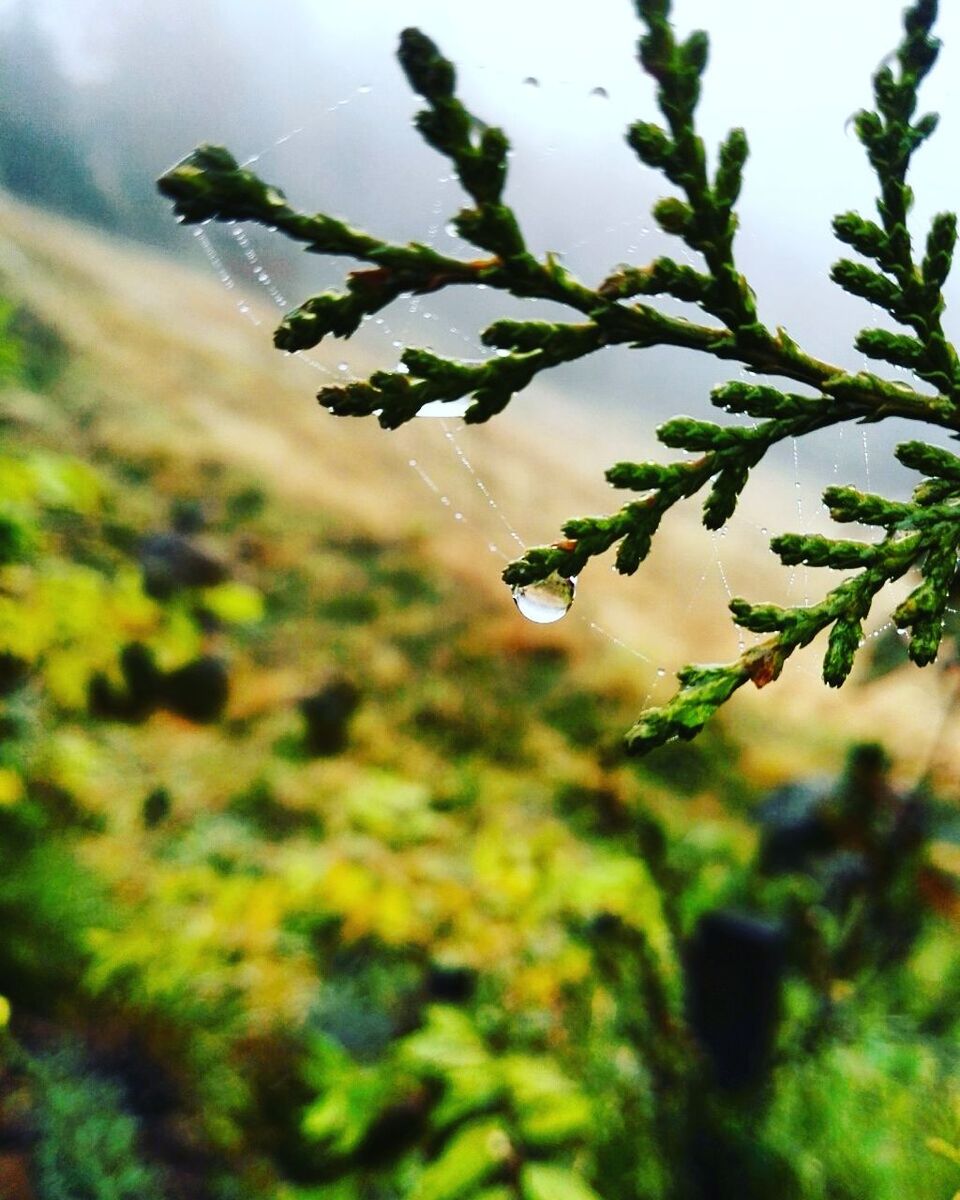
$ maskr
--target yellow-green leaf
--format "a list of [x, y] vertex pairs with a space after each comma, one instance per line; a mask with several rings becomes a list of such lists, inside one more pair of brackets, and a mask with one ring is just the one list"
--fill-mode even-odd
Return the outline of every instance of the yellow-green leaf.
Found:
[[410, 1200], [457, 1200], [469, 1191], [489, 1180], [511, 1154], [511, 1144], [502, 1126], [496, 1120], [467, 1125], [448, 1143], [441, 1155], [424, 1170]]
[[489, 1058], [485, 1045], [467, 1016], [451, 1006], [436, 1005], [428, 1007], [426, 1024], [423, 1029], [407, 1038], [403, 1045], [402, 1056], [412, 1067], [443, 1076], [449, 1071], [460, 1069], [466, 1070], [481, 1068]]
[[549, 1058], [515, 1055], [503, 1062], [504, 1074], [514, 1099], [514, 1107], [524, 1141], [535, 1144], [552, 1144], [587, 1133], [591, 1127], [593, 1115], [590, 1101], [562, 1071]]
[[225, 624], [253, 624], [262, 620], [264, 613], [264, 602], [262, 594], [250, 585], [234, 581], [228, 581], [206, 589], [203, 593], [203, 605], [214, 616]]
[[521, 1170], [521, 1185], [523, 1200], [600, 1200], [598, 1194], [574, 1171], [568, 1168], [541, 1163], [528, 1163]]
[[463, 1068], [451, 1068], [445, 1075], [445, 1087], [441, 1100], [432, 1111], [431, 1123], [435, 1129], [442, 1129], [459, 1121], [463, 1118], [489, 1108], [497, 1099], [503, 1089], [503, 1076], [496, 1063], [492, 1061]]

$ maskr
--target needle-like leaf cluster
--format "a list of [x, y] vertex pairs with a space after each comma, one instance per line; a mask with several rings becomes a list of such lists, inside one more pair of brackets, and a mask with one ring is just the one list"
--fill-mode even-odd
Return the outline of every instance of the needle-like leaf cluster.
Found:
[[[304, 214], [220, 147], [201, 146], [159, 181], [183, 222], [254, 221], [276, 229], [314, 253], [352, 257], [364, 265], [347, 276], [345, 291], [316, 294], [284, 317], [274, 338], [288, 352], [316, 346], [325, 336], [350, 337], [364, 319], [403, 295], [430, 293], [456, 284], [485, 285], [524, 298], [552, 300], [573, 310], [571, 322], [498, 320], [481, 332], [482, 343], [498, 353], [480, 363], [458, 361], [412, 346], [402, 353], [402, 370], [376, 372], [367, 380], [321, 389], [318, 401], [336, 415], [375, 416], [386, 429], [401, 425], [429, 404], [470, 399], [466, 421], [486, 422], [543, 371], [611, 345], [679, 347], [739, 363], [750, 372], [804, 385], [805, 394], [735, 380], [713, 390], [713, 405], [748, 420], [727, 426], [685, 416], [669, 420], [657, 430], [660, 442], [687, 455], [673, 462], [617, 463], [606, 474], [613, 487], [638, 494], [609, 516], [570, 519], [557, 544], [531, 548], [503, 572], [509, 586], [529, 586], [552, 575], [579, 576], [591, 559], [615, 548], [617, 570], [630, 575], [644, 562], [664, 515], [681, 500], [703, 493], [703, 524], [717, 530], [730, 519], [752, 471], [777, 443], [841, 424], [900, 417], [960, 433], [960, 359], [942, 327], [943, 293], [957, 239], [956, 215], [935, 216], [918, 262], [907, 223], [913, 195], [906, 180], [913, 154], [936, 128], [935, 115], [915, 117], [919, 86], [937, 58], [936, 0], [919, 0], [905, 11], [902, 42], [873, 76], [875, 108], [858, 112], [853, 125], [878, 178], [877, 221], [849, 211], [834, 219], [835, 235], [861, 257], [837, 261], [831, 278], [848, 292], [882, 308], [904, 331], [864, 328], [855, 342], [862, 354], [912, 374], [924, 389], [864, 371], [851, 373], [805, 352], [781, 327], [770, 329], [759, 318], [754, 294], [735, 262], [736, 208], [749, 147], [743, 129], [733, 129], [719, 146], [714, 167], [694, 122], [709, 45], [702, 31], [680, 40], [671, 25], [669, 0], [635, 0], [645, 31], [639, 42], [639, 63], [655, 79], [662, 122], [637, 121], [626, 140], [643, 164], [661, 172], [676, 191], [653, 205], [655, 221], [696, 255], [697, 267], [664, 255], [645, 265], [620, 265], [595, 287], [578, 280], [551, 253], [540, 259], [529, 251], [516, 213], [502, 201], [510, 146], [503, 131], [480, 122], [457, 97], [455, 68], [423, 33], [410, 28], [401, 35], [399, 59], [412, 87], [427, 103], [415, 120], [423, 139], [448, 158], [471, 203], [452, 218], [457, 233], [481, 253], [474, 259], [451, 257], [421, 243], [393, 244], [323, 214]], [[735, 599], [730, 605], [736, 624], [765, 638], [727, 665], [686, 667], [678, 673], [679, 690], [665, 706], [644, 711], [626, 739], [637, 753], [676, 737], [691, 737], [748, 680], [760, 687], [777, 678], [790, 654], [827, 632], [823, 679], [838, 687], [851, 671], [876, 596], [889, 583], [911, 573], [920, 581], [892, 614], [919, 666], [936, 658], [960, 546], [960, 458], [920, 441], [897, 447], [899, 461], [926, 477], [907, 502], [895, 502], [848, 487], [829, 487], [823, 497], [835, 520], [881, 530], [879, 542], [785, 533], [770, 543], [784, 564], [831, 568], [849, 574], [817, 604], [785, 608]], [[675, 317], [655, 306], [658, 295], [697, 305], [704, 321]]]

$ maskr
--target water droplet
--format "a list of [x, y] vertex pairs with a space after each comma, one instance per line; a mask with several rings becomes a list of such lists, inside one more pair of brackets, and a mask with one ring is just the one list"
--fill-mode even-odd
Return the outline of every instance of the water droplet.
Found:
[[397, 373], [402, 374], [409, 374], [409, 369], [407, 365], [403, 363], [399, 363], [395, 369]]
[[359, 94], [367, 94], [371, 92], [372, 88], [370, 84], [365, 84], [359, 86], [357, 90]]
[[462, 417], [470, 406], [471, 402], [469, 397], [447, 402], [437, 400], [429, 402], [422, 407], [417, 414], [418, 417], [435, 418], [455, 418]]
[[769, 531], [767, 527], [761, 527], [761, 534], [765, 536], [768, 535]]
[[455, 512], [454, 516], [455, 520], [459, 521], [463, 521], [464, 517], [463, 512]]
[[535, 87], [540, 87], [539, 81], [536, 77], [528, 76], [522, 80], [523, 84], [528, 86]]
[[609, 99], [609, 94], [607, 89], [601, 86], [596, 86], [589, 93], [590, 98], [596, 98]]
[[511, 352], [509, 349], [502, 348], [498, 348], [495, 352], [496, 357], [501, 358], [505, 358], [510, 356]]
[[340, 372], [347, 372], [349, 369], [349, 364], [345, 362], [339, 362], [337, 368]]
[[666, 669], [662, 667], [658, 667], [656, 671], [656, 675], [661, 678], [665, 677], [666, 673]]
[[459, 236], [458, 232], [454, 224], [452, 222], [445, 225], [445, 232], [449, 237], [454, 238]]
[[398, 340], [391, 341], [394, 348], [401, 348], [403, 344], [402, 342]]
[[511, 591], [514, 601], [518, 609], [523, 616], [534, 623], [545, 624], [556, 622], [565, 616], [572, 604], [576, 588], [576, 577], [566, 578], [555, 572], [542, 581], [525, 586], [517, 586]]

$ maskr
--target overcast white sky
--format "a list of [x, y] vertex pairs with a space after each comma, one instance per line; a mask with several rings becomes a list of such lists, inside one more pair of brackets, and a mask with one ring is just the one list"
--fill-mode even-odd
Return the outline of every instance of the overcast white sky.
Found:
[[[285, 0], [165, 0], [164, 9], [184, 40], [201, 39], [215, 85], [220, 47], [211, 35], [210, 12], [218, 14], [225, 45], [246, 38], [264, 74], [264, 104], [278, 107], [278, 134], [287, 119], [299, 124], [364, 81], [387, 93], [390, 115], [402, 124], [414, 108], [393, 62], [398, 30], [412, 23], [429, 32], [459, 67], [462, 93], [483, 116], [506, 124], [519, 143], [552, 144], [578, 164], [578, 184], [591, 196], [590, 209], [599, 213], [603, 194], [639, 187], [641, 174], [621, 140], [626, 122], [653, 114], [651, 86], [636, 66], [634, 54], [639, 27], [630, 0], [488, 0], [476, 6], [437, 0]], [[903, 4], [892, 0], [674, 0], [674, 21], [681, 30], [707, 27], [712, 45], [700, 122], [710, 145], [735, 123], [747, 127], [752, 149], [743, 206], [745, 238], [755, 226], [774, 226], [799, 246], [821, 241], [825, 259], [830, 257], [829, 218], [841, 208], [870, 205], [873, 192], [861, 152], [843, 126], [846, 118], [869, 99], [869, 75], [897, 39]], [[957, 206], [960, 187], [960, 2], [945, 2], [938, 27], [946, 45], [940, 63], [923, 91], [925, 104], [943, 113], [940, 133], [917, 160], [918, 216], [934, 207]], [[112, 52], [111, 28], [119, 14], [137, 10], [137, 0], [29, 0], [76, 64], [104, 64]], [[585, 99], [595, 85], [607, 88], [609, 102]], [[519, 85], [529, 75], [541, 81], [539, 90]]]

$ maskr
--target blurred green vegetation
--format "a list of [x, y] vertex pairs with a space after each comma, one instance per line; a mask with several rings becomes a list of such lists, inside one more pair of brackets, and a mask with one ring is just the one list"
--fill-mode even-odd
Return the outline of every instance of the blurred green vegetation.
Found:
[[[838, 779], [798, 781], [770, 796], [744, 771], [732, 727], [632, 764], [615, 747], [637, 699], [621, 678], [599, 678], [560, 641], [497, 640], [482, 597], [460, 593], [415, 539], [384, 542], [326, 519], [319, 529], [230, 466], [193, 477], [157, 460], [124, 460], [82, 420], [68, 349], [36, 315], [10, 302], [0, 307], [0, 694], [0, 1193], [12, 1200], [204, 1200], [694, 1200], [701, 1197], [818, 1200], [945, 1200], [960, 1187], [960, 958], [956, 935], [960, 865], [956, 810], [938, 796], [897, 792], [879, 747], [857, 747]], [[67, 414], [69, 439], [19, 417], [27, 393]]]

